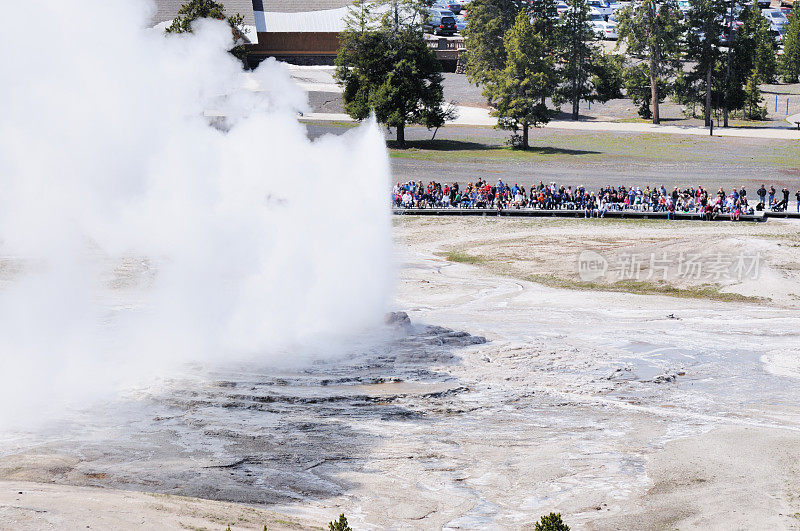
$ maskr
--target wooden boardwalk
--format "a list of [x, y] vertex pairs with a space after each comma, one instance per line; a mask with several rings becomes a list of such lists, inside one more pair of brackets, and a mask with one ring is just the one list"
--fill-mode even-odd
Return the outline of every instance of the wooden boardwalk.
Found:
[[[392, 213], [396, 215], [449, 216], [466, 216], [551, 217], [584, 218], [586, 212], [582, 209], [558, 209], [554, 210], [522, 208], [518, 209], [512, 208], [501, 210], [486, 208], [394, 208]], [[660, 219], [667, 220], [668, 212], [651, 212], [627, 210], [610, 210], [605, 212], [603, 218], [642, 219]], [[740, 221], [763, 222], [771, 217], [800, 219], [800, 213], [794, 212], [776, 212], [766, 211], [753, 214], [740, 216]], [[691, 213], [675, 212], [675, 220], [692, 220], [703, 221], [703, 216], [698, 213]], [[730, 221], [729, 214], [721, 214], [715, 221]]]

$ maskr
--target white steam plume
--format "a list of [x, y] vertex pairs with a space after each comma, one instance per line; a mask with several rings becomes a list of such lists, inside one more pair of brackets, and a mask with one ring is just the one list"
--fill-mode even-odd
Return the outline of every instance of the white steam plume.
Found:
[[[355, 333], [381, 321], [391, 290], [388, 160], [381, 133], [373, 123], [342, 136], [309, 141], [295, 114], [307, 101], [280, 64], [268, 60], [247, 78], [236, 60], [225, 51], [232, 46], [230, 31], [222, 21], [198, 21], [194, 35], [168, 36], [147, 26], [154, 6], [139, 0], [28, 0], [11, 3], [0, 24], [0, 190], [0, 428], [14, 420], [111, 392], [131, 377], [147, 377], [174, 363], [195, 360], [210, 362], [245, 356], [269, 356], [283, 348], [339, 334]], [[205, 111], [225, 113], [228, 132], [210, 126]], [[263, 91], [244, 90], [247, 83], [257, 83]]]

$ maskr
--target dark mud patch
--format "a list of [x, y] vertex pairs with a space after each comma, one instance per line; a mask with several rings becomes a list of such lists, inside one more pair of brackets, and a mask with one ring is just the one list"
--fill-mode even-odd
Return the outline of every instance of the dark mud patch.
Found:
[[[348, 473], [368, 470], [374, 459], [413, 459], [425, 457], [416, 455], [376, 456], [374, 450], [380, 447], [385, 433], [403, 429], [404, 423], [436, 422], [439, 416], [465, 410], [459, 400], [471, 390], [441, 369], [458, 361], [458, 350], [485, 342], [484, 338], [437, 326], [413, 325], [403, 312], [388, 316], [387, 325], [394, 332], [384, 345], [339, 361], [321, 361], [293, 372], [271, 373], [268, 369], [255, 367], [220, 370], [204, 379], [174, 380], [164, 391], [145, 397], [122, 413], [109, 406], [97, 426], [83, 426], [67, 437], [0, 459], [0, 472], [16, 470], [11, 463], [24, 461], [32, 478], [58, 483], [98, 485], [247, 503], [272, 504], [343, 495], [354, 485], [344, 478]], [[41, 452], [70, 458], [70, 470], [39, 470], [30, 455]], [[85, 418], [100, 417], [89, 411]]]

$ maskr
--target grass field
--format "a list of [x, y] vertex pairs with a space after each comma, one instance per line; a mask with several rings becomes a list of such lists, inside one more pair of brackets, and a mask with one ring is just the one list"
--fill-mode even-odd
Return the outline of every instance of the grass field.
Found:
[[661, 295], [678, 298], [703, 299], [716, 301], [731, 302], [762, 303], [770, 301], [765, 298], [722, 291], [722, 286], [712, 283], [686, 287], [677, 287], [662, 281], [648, 281], [624, 280], [613, 282], [597, 282], [585, 281], [548, 274], [522, 275], [517, 271], [507, 268], [503, 260], [493, 260], [489, 258], [473, 255], [461, 250], [451, 250], [437, 254], [451, 262], [475, 265], [481, 265], [496, 273], [532, 282], [554, 288], [585, 291], [597, 291], [614, 292], [647, 295]]
[[750, 142], [741, 150], [732, 149], [739, 139], [661, 134], [600, 134], [582, 133], [565, 134], [556, 133], [537, 135], [531, 139], [531, 148], [527, 150], [512, 149], [502, 139], [471, 136], [430, 140], [409, 140], [406, 149], [397, 149], [392, 142], [388, 142], [391, 158], [410, 159], [440, 163], [467, 162], [541, 161], [568, 160], [575, 162], [585, 162], [615, 160], [656, 162], [660, 161], [692, 163], [719, 163], [721, 156], [726, 158], [730, 164], [765, 165], [785, 169], [792, 169], [800, 165], [797, 142], [780, 140]]
[[703, 299], [730, 302], [747, 302], [751, 303], [768, 302], [765, 298], [726, 292], [721, 291], [721, 286], [710, 284], [686, 288], [679, 288], [663, 282], [651, 282], [628, 280], [609, 283], [590, 282], [560, 278], [550, 275], [530, 275], [524, 279], [550, 287], [575, 290], [603, 291], [650, 295], [656, 294], [679, 298]]
[[[387, 131], [387, 144], [391, 161], [393, 181], [475, 182], [479, 177], [492, 181], [518, 182], [526, 186], [543, 181], [594, 189], [606, 185], [684, 187], [701, 185], [708, 189], [739, 187], [744, 186], [751, 192], [762, 184], [800, 189], [800, 143], [796, 141], [759, 138], [719, 137], [649, 133], [591, 132], [549, 128], [531, 129], [529, 150], [513, 150], [507, 143], [510, 133], [485, 126], [459, 126], [442, 127], [436, 133], [423, 127], [406, 128], [407, 149], [398, 149], [392, 139], [394, 131]], [[326, 134], [341, 134], [353, 127], [352, 123], [309, 123], [307, 127], [311, 138]]]

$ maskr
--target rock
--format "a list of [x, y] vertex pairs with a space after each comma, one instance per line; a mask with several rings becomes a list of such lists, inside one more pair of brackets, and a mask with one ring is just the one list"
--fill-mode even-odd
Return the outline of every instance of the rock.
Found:
[[388, 313], [385, 317], [385, 323], [388, 325], [400, 327], [406, 327], [411, 325], [410, 319], [406, 312], [398, 311], [400, 312], [392, 312]]
[[677, 377], [673, 374], [665, 374], [657, 376], [651, 381], [654, 383], [660, 384], [661, 383], [667, 383], [676, 381]]

